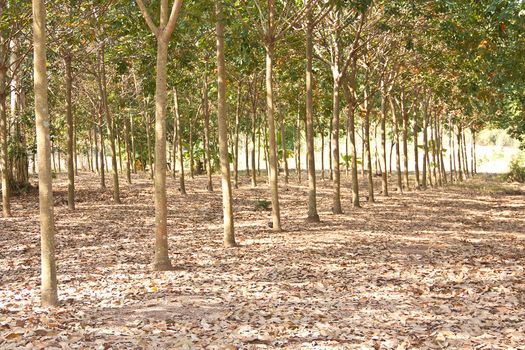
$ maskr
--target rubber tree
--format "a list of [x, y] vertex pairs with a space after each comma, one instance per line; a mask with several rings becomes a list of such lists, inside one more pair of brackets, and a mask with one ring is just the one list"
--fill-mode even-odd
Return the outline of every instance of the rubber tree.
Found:
[[225, 247], [234, 247], [237, 245], [235, 240], [232, 198], [232, 191], [228, 147], [228, 132], [226, 102], [226, 70], [224, 40], [224, 26], [221, 0], [215, 0], [217, 50], [217, 68], [218, 90], [217, 113], [218, 121], [219, 141], [220, 163], [221, 164], [223, 208], [224, 226], [224, 243]]
[[155, 227], [156, 225], [155, 244], [154, 269], [159, 271], [173, 269], [168, 254], [167, 219], [166, 167], [167, 169], [166, 148], [166, 116], [167, 94], [167, 72], [168, 44], [175, 28], [176, 22], [182, 6], [182, 0], [175, 0], [169, 13], [168, 5], [169, 0], [160, 0], [160, 17], [159, 26], [155, 25], [144, 4], [143, 0], [136, 0], [141, 12], [147, 25], [156, 38], [157, 44], [156, 83], [155, 97], [156, 103], [155, 126], [155, 174], [154, 178], [155, 196]]
[[[8, 154], [8, 132], [7, 109], [6, 101], [8, 93], [7, 84], [7, 76], [9, 61], [9, 55], [8, 51], [9, 39], [3, 36], [0, 30], [0, 165], [2, 189], [2, 209], [4, 217], [10, 217], [11, 215], [9, 167]], [[0, 19], [7, 7], [6, 0], [0, 0]]]
[[58, 304], [55, 252], [55, 242], [54, 237], [55, 233], [54, 220], [51, 163], [51, 148], [49, 124], [48, 91], [46, 60], [46, 14], [44, 0], [32, 0], [33, 16], [34, 80], [35, 107], [38, 163], [39, 187], [40, 224], [41, 238], [41, 302], [43, 306], [53, 306]]

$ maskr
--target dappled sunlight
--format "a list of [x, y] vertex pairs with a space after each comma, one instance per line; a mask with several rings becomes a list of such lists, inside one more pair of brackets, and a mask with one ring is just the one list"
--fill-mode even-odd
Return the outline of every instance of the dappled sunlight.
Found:
[[[174, 189], [168, 197], [170, 254], [175, 271], [152, 272], [154, 221], [153, 203], [150, 182], [140, 177], [133, 179], [138, 183], [122, 189], [125, 204], [113, 205], [110, 196], [100, 196], [96, 177], [82, 173], [80, 187], [84, 201], [73, 214], [64, 206], [56, 207], [60, 307], [46, 312], [39, 308], [39, 271], [37, 257], [38, 228], [36, 198], [25, 198], [23, 218], [1, 222], [11, 238], [2, 240], [0, 308], [4, 313], [0, 325], [9, 325], [9, 331], [33, 336], [38, 328], [65, 336], [77, 343], [97, 345], [101, 341], [125, 348], [134, 346], [147, 337], [145, 344], [177, 348], [188, 344], [217, 347], [227, 344], [278, 344], [294, 346], [316, 339], [327, 347], [345, 344], [404, 344], [422, 348], [439, 343], [471, 346], [500, 338], [493, 329], [501, 329], [510, 344], [523, 344], [525, 338], [516, 335], [522, 330], [516, 320], [525, 317], [523, 306], [524, 277], [525, 201], [520, 197], [497, 194], [462, 194], [454, 187], [436, 190], [406, 192], [404, 197], [381, 198], [376, 204], [363, 203], [363, 208], [351, 209], [348, 183], [343, 185], [343, 216], [331, 215], [330, 182], [320, 182], [319, 209], [322, 222], [314, 224], [305, 224], [306, 208], [303, 193], [306, 185], [287, 185], [288, 191], [282, 191], [283, 232], [272, 232], [268, 225], [271, 212], [255, 208], [256, 201], [268, 199], [266, 184], [256, 189], [250, 188], [249, 179], [240, 178], [240, 190], [234, 190], [236, 230], [239, 248], [225, 250], [222, 246], [222, 203], [220, 193], [199, 192], [206, 180], [202, 177], [187, 180], [188, 195], [183, 197]], [[23, 323], [15, 313], [23, 311], [25, 315]], [[64, 187], [64, 178], [58, 178], [57, 187]], [[168, 186], [175, 189], [175, 181], [169, 179]]]

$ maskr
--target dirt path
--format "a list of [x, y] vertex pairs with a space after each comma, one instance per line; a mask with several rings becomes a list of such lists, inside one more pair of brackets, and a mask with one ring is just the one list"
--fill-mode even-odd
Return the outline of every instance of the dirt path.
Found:
[[[145, 178], [135, 177], [133, 186], [122, 185], [122, 205], [111, 204], [111, 192], [99, 190], [97, 176], [85, 173], [78, 178], [77, 212], [72, 213], [67, 210], [65, 176], [56, 180], [56, 214], [60, 307], [49, 311], [39, 309], [39, 262], [38, 203], [35, 194], [14, 198], [12, 219], [0, 219], [0, 348], [171, 349], [175, 348], [244, 349], [403, 349], [408, 348], [525, 349], [525, 199], [523, 188], [503, 186], [491, 180], [472, 180], [460, 187], [407, 192], [404, 196], [394, 193], [388, 198], [378, 197], [378, 203], [351, 210], [349, 186], [345, 181], [343, 190], [345, 215], [335, 216], [330, 213], [331, 195], [329, 182], [319, 181], [320, 224], [305, 224], [307, 182], [281, 187], [283, 233], [272, 233], [268, 227], [269, 212], [255, 210], [255, 200], [269, 198], [266, 185], [251, 190], [248, 178], [242, 177], [242, 187], [234, 192], [237, 241], [243, 246], [235, 249], [222, 249], [222, 214], [220, 193], [206, 193], [204, 177], [187, 180], [188, 196], [180, 196], [175, 180], [169, 183], [169, 217], [171, 258], [178, 271], [159, 273], [151, 271], [154, 217], [151, 183]], [[215, 178], [215, 188], [219, 188], [219, 179]]]

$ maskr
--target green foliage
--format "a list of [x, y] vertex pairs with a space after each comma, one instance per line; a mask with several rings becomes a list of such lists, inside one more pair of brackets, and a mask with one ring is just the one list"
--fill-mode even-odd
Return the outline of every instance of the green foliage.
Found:
[[506, 174], [503, 176], [504, 180], [511, 182], [517, 182], [524, 183], [525, 181], [525, 167], [521, 165], [523, 164], [522, 159], [519, 157], [515, 157], [511, 162], [509, 167], [510, 171]]
[[255, 210], [258, 211], [265, 211], [269, 210], [271, 203], [270, 201], [263, 199], [257, 199], [254, 203]]

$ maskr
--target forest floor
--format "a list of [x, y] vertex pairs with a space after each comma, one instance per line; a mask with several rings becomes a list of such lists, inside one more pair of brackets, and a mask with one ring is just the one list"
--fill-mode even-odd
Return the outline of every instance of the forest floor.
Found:
[[283, 233], [274, 233], [268, 227], [270, 211], [256, 211], [256, 201], [270, 198], [265, 182], [254, 190], [242, 175], [240, 189], [234, 190], [237, 248], [222, 248], [222, 210], [219, 177], [214, 178], [216, 193], [206, 193], [204, 176], [187, 180], [188, 196], [182, 196], [174, 179], [169, 179], [169, 227], [170, 255], [176, 271], [154, 273], [151, 268], [153, 250], [154, 212], [151, 181], [143, 175], [135, 175], [131, 186], [121, 179], [123, 205], [112, 204], [111, 190], [100, 190], [96, 174], [82, 173], [78, 178], [76, 212], [67, 210], [66, 176], [62, 174], [55, 181], [56, 238], [60, 307], [47, 310], [39, 307], [39, 248], [38, 200], [35, 192], [13, 198], [13, 218], [0, 220], [0, 348], [75, 349], [383, 349], [525, 349], [525, 187], [503, 183], [493, 176], [482, 176], [459, 185], [420, 191], [392, 192], [388, 198], [377, 195], [377, 204], [362, 203], [362, 209], [351, 209], [349, 184], [343, 175], [343, 216], [331, 215], [331, 182], [318, 180], [320, 224], [305, 224], [307, 182], [281, 185]]

